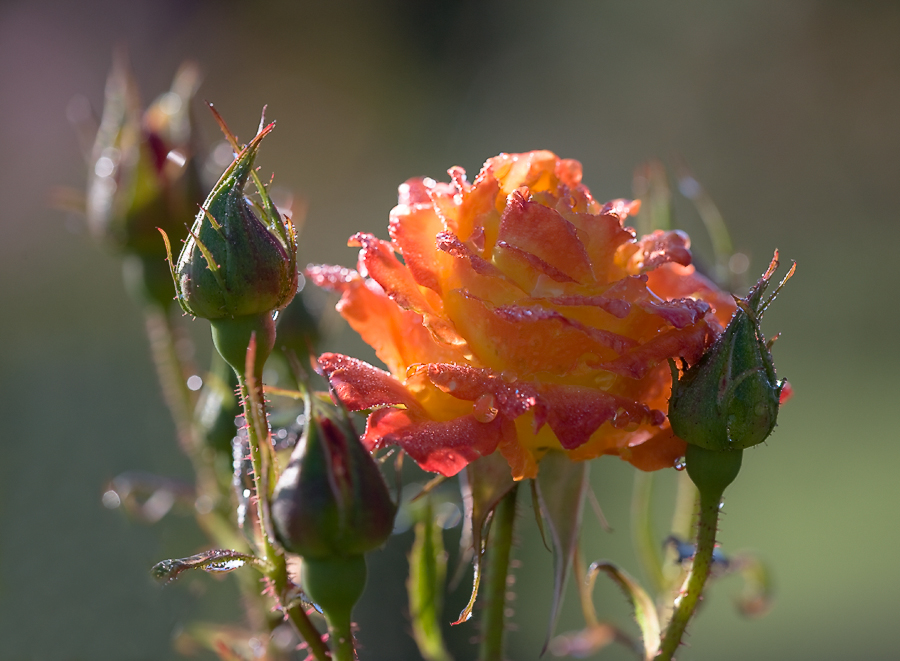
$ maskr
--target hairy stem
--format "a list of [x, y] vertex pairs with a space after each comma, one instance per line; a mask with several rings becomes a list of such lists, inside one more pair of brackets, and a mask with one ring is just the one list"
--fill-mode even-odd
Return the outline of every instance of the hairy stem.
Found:
[[494, 511], [489, 535], [485, 568], [485, 578], [482, 583], [484, 598], [481, 623], [481, 639], [479, 661], [503, 661], [507, 582], [516, 510], [517, 483], [499, 502]]
[[720, 502], [723, 490], [706, 489], [701, 491], [698, 525], [698, 532], [696, 550], [685, 588], [681, 595], [666, 631], [657, 660], [670, 661], [678, 648], [687, 625], [695, 610], [700, 599], [711, 569], [717, 529]]
[[325, 661], [330, 658], [330, 654], [318, 631], [312, 623], [300, 604], [288, 608], [286, 597], [289, 581], [284, 555], [275, 548], [267, 532], [265, 501], [269, 496], [264, 477], [268, 477], [268, 469], [263, 458], [262, 442], [268, 443], [268, 428], [261, 382], [254, 378], [248, 379], [245, 372], [237, 374], [247, 428], [250, 456], [253, 469], [254, 490], [257, 503], [257, 518], [259, 525], [259, 537], [266, 575], [271, 582], [276, 596], [300, 635], [306, 642], [316, 661]]

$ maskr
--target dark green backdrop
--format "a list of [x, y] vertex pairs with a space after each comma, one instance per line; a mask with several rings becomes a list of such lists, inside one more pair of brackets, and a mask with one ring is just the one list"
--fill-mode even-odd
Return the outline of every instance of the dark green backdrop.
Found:
[[[896, 627], [900, 593], [896, 411], [897, 251], [900, 244], [900, 4], [887, 2], [740, 1], [476, 2], [282, 2], [5, 0], [0, 7], [0, 413], [3, 425], [0, 470], [0, 659], [45, 661], [170, 659], [172, 631], [192, 619], [236, 618], [233, 587], [203, 575], [163, 589], [151, 582], [147, 569], [161, 558], [194, 552], [202, 540], [187, 520], [167, 519], [152, 529], [137, 525], [99, 505], [105, 481], [127, 468], [187, 476], [154, 380], [139, 318], [123, 291], [116, 262], [93, 245], [79, 220], [48, 208], [49, 191], [56, 185], [83, 186], [85, 174], [77, 142], [65, 119], [67, 103], [80, 93], [98, 108], [114, 45], [125, 44], [148, 100], [163, 90], [181, 59], [196, 58], [206, 74], [200, 97], [213, 101], [243, 139], [250, 136], [264, 103], [279, 127], [262, 149], [260, 164], [309, 203], [300, 261], [353, 263], [345, 238], [361, 229], [383, 236], [398, 184], [414, 174], [440, 177], [454, 164], [475, 173], [483, 160], [499, 152], [547, 148], [584, 162], [585, 181], [599, 200], [630, 195], [631, 171], [647, 157], [684, 158], [717, 201], [754, 273], [762, 272], [775, 246], [799, 271], [765, 321], [767, 332], [782, 331], [775, 362], [797, 391], [768, 444], [745, 456], [745, 471], [729, 494], [721, 537], [729, 549], [753, 548], [770, 561], [777, 578], [777, 602], [768, 618], [742, 621], [729, 603], [740, 584], [728, 581], [713, 588], [680, 660], [896, 658]], [[406, 618], [402, 551], [411, 540], [401, 536], [372, 560], [372, 584], [358, 612], [364, 661], [415, 658]], [[510, 639], [510, 659], [537, 659], [548, 613], [551, 563], [524, 508], [514, 635]], [[627, 465], [609, 458], [593, 466], [596, 491], [615, 530], [607, 535], [587, 517], [587, 557], [612, 557], [634, 572], [626, 520], [632, 473]], [[613, 588], [597, 591], [600, 610], [629, 627], [627, 607]], [[690, 206], [680, 205], [677, 220], [692, 233], [700, 256], [709, 248]], [[327, 347], [371, 357], [345, 329], [332, 336]], [[458, 659], [471, 658], [466, 642], [477, 630], [466, 624], [453, 632]], [[560, 629], [577, 627], [580, 617], [570, 594]], [[202, 134], [217, 138], [212, 118], [199, 112]], [[465, 601], [459, 592], [448, 603], [448, 620]]]

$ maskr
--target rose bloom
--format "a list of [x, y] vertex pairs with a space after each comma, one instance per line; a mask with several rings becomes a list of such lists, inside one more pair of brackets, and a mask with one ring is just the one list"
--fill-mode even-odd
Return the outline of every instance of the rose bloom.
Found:
[[693, 364], [721, 331], [734, 310], [734, 302], [692, 267], [688, 236], [681, 231], [657, 232], [639, 239], [623, 222], [641, 203], [622, 199], [599, 205], [582, 182], [581, 164], [546, 151], [501, 155], [488, 160], [473, 183], [459, 167], [450, 169], [450, 184], [426, 178], [411, 179], [399, 187], [399, 202], [390, 215], [390, 242], [360, 232], [349, 243], [360, 248], [358, 271], [332, 266], [310, 266], [306, 273], [315, 283], [342, 295], [336, 309], [375, 351], [390, 373], [348, 356], [324, 353], [319, 362], [341, 399], [350, 410], [371, 410], [363, 439], [369, 449], [397, 444], [424, 469], [451, 476], [479, 457], [501, 451], [517, 480], [536, 476], [541, 457], [550, 449], [563, 451], [575, 462], [611, 453], [646, 471], [672, 466], [685, 450], [685, 442], [673, 435], [665, 414], [672, 376], [666, 359], [680, 357]]

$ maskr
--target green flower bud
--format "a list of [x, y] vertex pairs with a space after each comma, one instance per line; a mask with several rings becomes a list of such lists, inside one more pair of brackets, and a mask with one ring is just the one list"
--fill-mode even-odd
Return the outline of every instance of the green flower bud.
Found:
[[319, 401], [313, 401], [310, 421], [276, 486], [271, 505], [272, 520], [277, 538], [286, 550], [303, 556], [305, 560], [322, 560], [359, 556], [382, 545], [392, 532], [396, 510], [378, 466], [359, 440], [348, 421], [337, 419], [336, 412], [327, 410]]
[[90, 158], [91, 171], [86, 202], [87, 223], [93, 235], [109, 247], [125, 256], [125, 277], [130, 290], [141, 297], [166, 305], [172, 302], [172, 287], [164, 259], [165, 255], [156, 228], [161, 228], [178, 240], [185, 235], [185, 227], [191, 221], [203, 196], [191, 130], [190, 105], [200, 79], [196, 67], [183, 65], [176, 75], [170, 90], [161, 96], [142, 114], [138, 89], [125, 57], [118, 56], [107, 82], [102, 117]]
[[[197, 216], [173, 273], [181, 307], [190, 314], [212, 320], [257, 316], [279, 310], [288, 304], [296, 291], [298, 280], [296, 265], [296, 238], [290, 221], [277, 210], [264, 186], [260, 184], [253, 171], [253, 164], [262, 139], [273, 129], [274, 124], [269, 124], [240, 152], [210, 193]], [[251, 176], [257, 189], [259, 202], [252, 201], [244, 196], [244, 187]]]
[[673, 362], [673, 387], [669, 407], [669, 418], [673, 431], [688, 444], [716, 452], [742, 450], [763, 442], [775, 427], [784, 382], [777, 379], [769, 347], [760, 329], [761, 316], [784, 284], [794, 273], [794, 266], [774, 293], [763, 303], [762, 297], [778, 264], [777, 251], [768, 269], [745, 299], [735, 297], [738, 307], [725, 331], [698, 361], [679, 377]]

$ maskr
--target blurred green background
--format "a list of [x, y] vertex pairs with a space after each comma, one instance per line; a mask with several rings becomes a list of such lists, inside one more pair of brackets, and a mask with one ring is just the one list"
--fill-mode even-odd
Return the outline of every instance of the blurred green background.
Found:
[[[598, 200], [630, 195], [633, 168], [649, 157], [684, 158], [722, 210], [738, 247], [751, 255], [750, 274], [761, 273], [776, 246], [799, 270], [764, 322], [768, 333], [783, 331], [774, 358], [797, 392], [767, 445], [746, 455], [742, 476], [729, 491], [720, 538], [728, 550], [755, 548], [773, 567], [778, 595], [772, 612], [762, 620], [742, 620], [730, 603], [741, 584], [732, 578], [713, 587], [678, 659], [895, 659], [900, 590], [897, 468], [900, 450], [891, 417], [898, 395], [896, 335], [900, 186], [900, 2], [730, 1], [486, 2], [405, 0], [320, 2], [157, 0], [61, 2], [7, 0], [0, 5], [0, 311], [0, 379], [4, 455], [0, 465], [0, 659], [46, 661], [172, 659], [171, 635], [192, 619], [237, 619], [237, 594], [231, 583], [200, 575], [161, 589], [147, 571], [158, 559], [194, 553], [203, 541], [190, 521], [171, 517], [149, 529], [101, 507], [100, 496], [108, 479], [128, 468], [188, 477], [152, 372], [140, 317], [123, 290], [117, 261], [92, 244], [80, 219], [49, 209], [54, 186], [84, 187], [85, 165], [65, 110], [81, 94], [98, 110], [114, 46], [125, 45], [147, 101], [166, 89], [180, 61], [193, 57], [205, 72], [199, 98], [213, 101], [241, 138], [250, 138], [264, 103], [279, 126], [262, 149], [260, 165], [309, 204], [300, 262], [354, 263], [345, 237], [362, 230], [384, 236], [397, 185], [416, 174], [444, 178], [447, 167], [460, 164], [474, 176], [483, 160], [499, 152], [546, 148], [584, 163], [584, 180]], [[409, 636], [403, 569], [409, 533], [373, 557], [370, 587], [358, 612], [363, 661], [417, 658]], [[548, 614], [552, 564], [525, 505], [521, 519], [516, 610], [508, 657], [537, 659]], [[631, 468], [608, 458], [593, 466], [594, 487], [615, 531], [607, 533], [587, 514], [585, 544], [588, 560], [608, 556], [635, 573], [628, 530]], [[615, 589], [600, 585], [595, 596], [600, 612], [630, 628], [629, 611]], [[698, 256], [708, 255], [708, 242], [690, 205], [678, 205], [676, 223], [691, 232]], [[474, 624], [454, 628], [452, 645], [458, 659], [473, 658]], [[340, 330], [326, 347], [370, 357], [348, 331]], [[581, 616], [570, 592], [559, 631], [578, 628]], [[668, 515], [673, 479], [660, 478], [659, 521]], [[200, 131], [212, 142], [220, 137], [206, 111], [198, 112]], [[465, 587], [447, 599], [448, 622], [465, 603]], [[606, 650], [598, 658], [627, 658], [621, 650]]]

